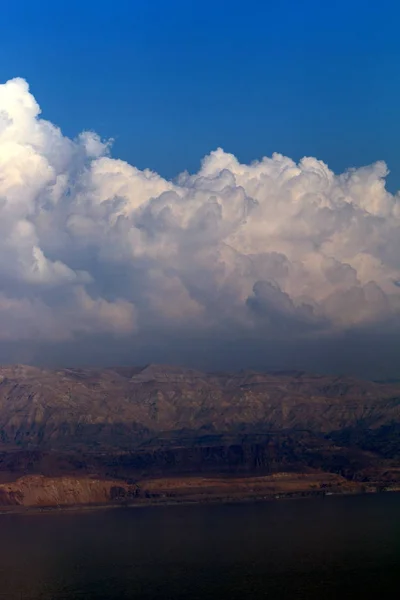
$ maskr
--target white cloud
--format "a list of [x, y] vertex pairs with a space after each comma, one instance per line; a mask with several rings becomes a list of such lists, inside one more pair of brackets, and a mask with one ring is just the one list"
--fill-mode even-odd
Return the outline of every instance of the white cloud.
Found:
[[109, 156], [110, 145], [91, 132], [84, 132], [75, 140], [66, 139], [58, 128], [40, 118], [40, 109], [23, 79], [14, 79], [0, 86], [0, 338], [8, 340], [34, 339], [59, 340], [98, 333], [145, 336], [147, 331], [196, 331], [213, 336], [232, 331], [266, 338], [332, 334], [353, 328], [368, 327], [389, 321], [396, 327], [400, 320], [400, 218], [400, 200], [385, 189], [386, 165], [381, 162], [337, 175], [316, 158], [303, 158], [298, 164], [279, 153], [248, 165], [240, 164], [234, 156], [219, 149], [204, 158], [198, 174], [183, 173], [173, 183], [148, 170], [143, 171]]

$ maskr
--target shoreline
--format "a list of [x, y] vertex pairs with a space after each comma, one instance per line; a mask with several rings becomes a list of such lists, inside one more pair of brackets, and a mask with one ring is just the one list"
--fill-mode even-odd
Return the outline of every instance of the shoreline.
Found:
[[389, 489], [385, 490], [367, 490], [367, 491], [315, 493], [309, 494], [305, 493], [279, 494], [268, 496], [230, 497], [221, 497], [197, 499], [181, 498], [183, 499], [146, 499], [146, 501], [139, 501], [127, 503], [113, 503], [70, 505], [46, 506], [18, 506], [0, 507], [0, 516], [30, 515], [43, 514], [58, 514], [90, 512], [104, 510], [127, 509], [136, 508], [134, 509], [161, 507], [189, 506], [212, 505], [245, 504], [257, 504], [287, 500], [298, 500], [325, 499], [328, 497], [372, 495], [394, 493], [400, 493], [400, 489]]

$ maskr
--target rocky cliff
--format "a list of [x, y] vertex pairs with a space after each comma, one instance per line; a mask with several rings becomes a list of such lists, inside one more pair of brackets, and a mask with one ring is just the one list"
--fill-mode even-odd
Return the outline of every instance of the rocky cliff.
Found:
[[12, 482], [5, 484], [0, 484], [0, 506], [53, 506], [103, 504], [121, 497], [134, 497], [137, 492], [137, 486], [130, 486], [119, 481], [115, 481], [84, 478], [62, 477], [46, 477], [38, 475], [22, 477]]
[[[63, 478], [53, 496], [62, 505], [62, 499], [93, 502], [109, 500], [111, 491], [103, 481], [119, 481], [123, 487], [147, 478], [225, 474], [231, 476], [271, 475], [282, 471], [305, 472], [309, 469], [337, 474], [349, 481], [395, 484], [400, 478], [400, 384], [371, 382], [297, 372], [263, 373], [206, 373], [174, 367], [152, 365], [142, 368], [86, 369], [50, 370], [18, 365], [0, 368], [0, 483], [11, 486], [20, 477], [45, 477], [19, 484], [25, 498], [42, 498], [26, 490], [42, 488], [43, 500], [49, 496], [54, 477]], [[3, 498], [12, 498], [16, 488], [2, 489]], [[81, 482], [71, 489], [69, 478]]]

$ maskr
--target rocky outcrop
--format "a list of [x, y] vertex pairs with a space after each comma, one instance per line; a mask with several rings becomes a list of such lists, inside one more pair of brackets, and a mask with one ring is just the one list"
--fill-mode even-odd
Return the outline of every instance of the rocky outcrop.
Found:
[[350, 482], [341, 476], [313, 471], [305, 473], [279, 473], [269, 476], [238, 478], [228, 477], [162, 477], [140, 481], [133, 486], [120, 481], [100, 480], [85, 478], [78, 479], [70, 477], [49, 478], [41, 476], [26, 476], [7, 484], [0, 484], [0, 508], [11, 510], [18, 507], [33, 508], [42, 507], [53, 508], [127, 504], [134, 505], [175, 501], [194, 501], [201, 502], [215, 499], [226, 500], [264, 499], [273, 498], [280, 494], [286, 497], [302, 495], [323, 495], [327, 493], [356, 493], [362, 491], [362, 487], [354, 482]]
[[137, 486], [130, 486], [120, 481], [111, 481], [86, 478], [77, 479], [70, 477], [64, 477], [50, 478], [38, 475], [32, 475], [23, 477], [13, 482], [0, 485], [0, 506], [24, 506], [28, 507], [39, 506], [68, 506], [98, 504], [103, 504], [121, 499], [132, 498], [137, 494]]

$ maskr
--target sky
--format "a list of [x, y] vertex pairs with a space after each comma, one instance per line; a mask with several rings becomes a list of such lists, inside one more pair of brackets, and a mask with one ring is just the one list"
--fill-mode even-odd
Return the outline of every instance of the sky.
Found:
[[399, 53], [397, 26], [400, 9], [395, 2], [269, 2], [103, 1], [15, 1], [2, 7], [0, 31], [0, 360], [49, 364], [123, 364], [150, 362], [179, 362], [207, 368], [295, 368], [395, 377], [399, 374], [400, 324], [400, 204], [396, 193], [400, 186]]
[[171, 177], [186, 169], [193, 171], [198, 169], [201, 157], [220, 146], [247, 162], [278, 151], [297, 160], [305, 156], [315, 156], [327, 163], [335, 172], [385, 159], [392, 173], [390, 183], [394, 191], [400, 188], [399, 147], [400, 121], [397, 117], [400, 91], [398, 68], [400, 53], [397, 26], [400, 10], [394, 0], [369, 3], [358, 0], [287, 2], [204, 0], [195, 3], [184, 0], [120, 1], [15, 0], [3, 4], [0, 28], [0, 81], [21, 76], [28, 81], [46, 119], [60, 126], [65, 134], [72, 137], [87, 129], [94, 130], [103, 138], [114, 138], [113, 155], [142, 168], [151, 168], [165, 177]]

